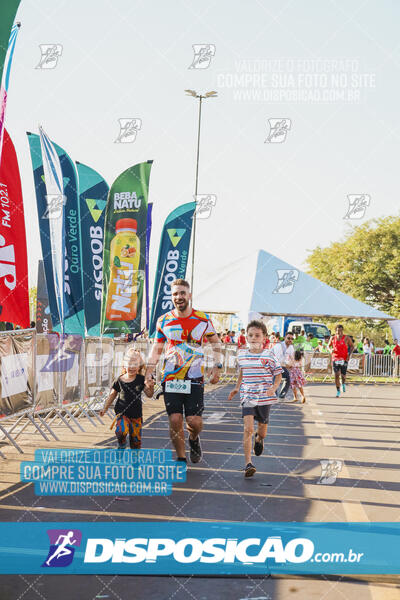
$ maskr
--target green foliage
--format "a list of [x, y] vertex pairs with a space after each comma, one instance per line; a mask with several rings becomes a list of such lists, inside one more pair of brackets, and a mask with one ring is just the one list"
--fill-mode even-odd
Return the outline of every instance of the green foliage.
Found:
[[[389, 216], [384, 218], [370, 220], [361, 225], [350, 227], [348, 232], [342, 241], [336, 242], [325, 248], [318, 247], [312, 251], [307, 260], [308, 272], [325, 283], [353, 297], [387, 313], [394, 317], [400, 318], [400, 217]], [[388, 335], [388, 328], [386, 323], [379, 324], [375, 321], [357, 321], [353, 319], [348, 321], [347, 332], [352, 335], [363, 332], [379, 343]], [[331, 323], [331, 329], [336, 324]], [[344, 325], [347, 320], [342, 320]]]

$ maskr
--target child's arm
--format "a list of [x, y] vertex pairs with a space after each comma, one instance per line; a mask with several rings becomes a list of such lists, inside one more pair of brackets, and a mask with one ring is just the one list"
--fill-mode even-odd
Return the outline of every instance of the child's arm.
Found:
[[282, 373], [278, 373], [280, 374], [275, 375], [273, 384], [267, 391], [268, 395], [273, 396], [275, 395], [277, 389], [278, 389], [282, 379]]
[[242, 374], [243, 372], [241, 368], [239, 372], [238, 380], [235, 387], [230, 393], [228, 397], [229, 402], [231, 400], [232, 400], [235, 395], [239, 392], [242, 380]]
[[118, 393], [115, 389], [112, 389], [106, 402], [102, 410], [100, 410], [99, 414], [100, 416], [104, 416], [107, 411], [113, 403]]

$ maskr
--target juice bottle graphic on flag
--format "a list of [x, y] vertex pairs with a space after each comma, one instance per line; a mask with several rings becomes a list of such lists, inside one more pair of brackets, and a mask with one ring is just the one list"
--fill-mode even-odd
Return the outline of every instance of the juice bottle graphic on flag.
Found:
[[111, 277], [107, 297], [106, 314], [106, 318], [112, 321], [130, 320], [135, 318], [137, 313], [138, 277], [138, 270], [140, 258], [140, 241], [136, 234], [137, 230], [137, 222], [135, 219], [125, 218], [117, 221], [115, 226], [116, 234], [111, 242], [110, 253]]

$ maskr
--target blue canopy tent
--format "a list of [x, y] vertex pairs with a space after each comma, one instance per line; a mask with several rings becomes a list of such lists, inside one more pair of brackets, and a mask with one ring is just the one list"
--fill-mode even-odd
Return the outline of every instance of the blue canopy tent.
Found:
[[259, 250], [251, 255], [232, 263], [225, 268], [219, 271], [219, 276], [194, 298], [194, 306], [199, 310], [215, 313], [238, 314], [245, 323], [251, 313], [274, 316], [296, 316], [379, 319], [392, 320], [391, 316], [335, 289], [263, 250]]

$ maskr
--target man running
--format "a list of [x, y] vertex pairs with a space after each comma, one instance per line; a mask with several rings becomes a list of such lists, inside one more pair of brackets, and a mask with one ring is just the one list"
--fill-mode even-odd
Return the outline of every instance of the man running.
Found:
[[276, 343], [272, 348], [272, 352], [282, 368], [282, 378], [283, 382], [277, 392], [278, 397], [282, 399], [285, 398], [290, 388], [290, 373], [288, 368], [294, 359], [294, 345], [293, 347], [294, 335], [292, 332], [288, 332], [285, 336], [284, 341]]
[[337, 392], [335, 397], [340, 397], [340, 376], [342, 381], [342, 391], [345, 392], [346, 388], [345, 382], [349, 355], [352, 353], [354, 345], [352, 340], [349, 335], [344, 335], [343, 325], [338, 325], [335, 331], [336, 331], [335, 335], [331, 337], [327, 347], [332, 348], [332, 363], [335, 376], [335, 381]]
[[175, 309], [163, 315], [157, 320], [156, 335], [145, 376], [146, 381], [150, 380], [165, 343], [167, 343], [161, 380], [166, 410], [169, 418], [170, 436], [177, 455], [177, 460], [186, 462], [185, 447], [185, 438], [183, 424], [183, 414], [184, 412], [189, 433], [190, 457], [193, 463], [200, 462], [202, 454], [199, 435], [202, 429], [202, 415], [204, 408], [204, 365], [202, 345], [206, 340], [211, 344], [214, 361], [210, 382], [214, 384], [218, 383], [221, 365], [221, 343], [207, 314], [194, 310], [191, 306], [191, 296], [189, 283], [182, 279], [178, 279], [171, 283], [171, 296]]

